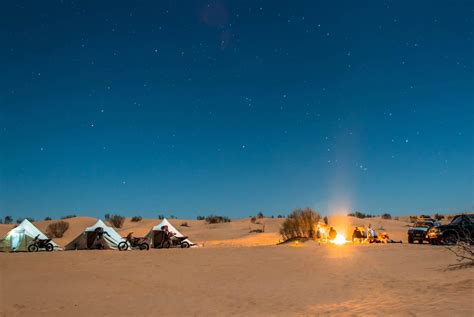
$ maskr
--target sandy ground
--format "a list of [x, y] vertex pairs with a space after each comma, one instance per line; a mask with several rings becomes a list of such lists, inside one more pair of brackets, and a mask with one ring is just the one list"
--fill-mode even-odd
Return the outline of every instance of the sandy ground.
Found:
[[234, 315], [257, 316], [339, 315], [344, 316], [426, 316], [431, 315], [470, 316], [474, 315], [474, 268], [449, 270], [448, 266], [457, 261], [445, 248], [426, 245], [353, 245], [339, 246], [308, 243], [297, 248], [291, 245], [277, 246], [176, 249], [126, 252], [108, 251], [76, 251], [49, 253], [42, 252], [36, 253], [0, 254], [1, 272], [1, 310], [3, 316], [80, 316], [88, 314], [95, 316], [155, 316], [162, 313], [172, 316], [225, 316]]
[[[230, 223], [209, 225], [203, 221], [170, 220], [177, 228], [204, 248], [178, 249], [121, 252], [115, 251], [79, 251], [24, 253], [0, 253], [0, 316], [99, 316], [156, 316], [160, 314], [171, 316], [422, 316], [433, 315], [474, 316], [474, 268], [451, 269], [449, 265], [457, 263], [455, 258], [445, 247], [406, 243], [406, 232], [409, 224], [403, 221], [383, 220], [379, 218], [359, 219], [343, 216], [330, 217], [330, 223], [340, 232], [350, 233], [353, 226], [371, 223], [375, 229], [388, 232], [394, 240], [404, 240], [405, 244], [347, 245], [319, 245], [315, 243], [275, 245], [280, 238], [278, 231], [283, 219], [260, 219], [261, 224], [251, 224], [249, 219], [234, 220]], [[80, 217], [65, 220], [71, 224], [64, 237], [55, 241], [61, 245], [67, 244], [86, 227], [96, 223], [94, 218]], [[138, 236], [146, 234], [159, 220], [149, 218], [135, 224], [128, 219], [119, 231], [122, 236], [132, 231]], [[43, 232], [50, 222], [34, 222]], [[0, 235], [4, 235], [12, 226], [0, 225]], [[251, 233], [250, 231], [262, 228], [265, 223], [265, 233]], [[190, 227], [180, 226], [185, 221]]]

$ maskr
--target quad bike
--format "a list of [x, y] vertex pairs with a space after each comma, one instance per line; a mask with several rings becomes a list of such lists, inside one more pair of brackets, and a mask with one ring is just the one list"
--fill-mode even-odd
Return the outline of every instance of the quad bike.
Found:
[[28, 251], [31, 252], [36, 252], [40, 250], [38, 249], [44, 249], [49, 252], [53, 251], [54, 247], [52, 243], [50, 243], [51, 239], [40, 239], [38, 234], [34, 239], [32, 243], [28, 246]]
[[128, 250], [129, 245], [130, 245], [132, 249], [147, 250], [149, 250], [149, 246], [148, 239], [144, 237], [133, 237], [133, 232], [132, 232], [127, 235], [126, 240], [127, 241], [123, 241], [118, 244], [118, 248], [121, 252], [122, 251]]

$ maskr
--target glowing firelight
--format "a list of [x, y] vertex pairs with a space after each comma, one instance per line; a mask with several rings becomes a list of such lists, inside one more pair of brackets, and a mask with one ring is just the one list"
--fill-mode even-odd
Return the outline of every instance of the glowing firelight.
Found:
[[346, 243], [346, 241], [345, 236], [339, 233], [337, 233], [336, 237], [332, 242], [337, 245], [341, 245]]

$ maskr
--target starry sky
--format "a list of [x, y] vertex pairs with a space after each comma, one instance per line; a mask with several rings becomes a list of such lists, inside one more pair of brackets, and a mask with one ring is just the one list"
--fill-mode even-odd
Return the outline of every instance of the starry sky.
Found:
[[2, 2], [0, 16], [0, 116], [1, 212], [16, 217], [57, 217], [67, 214], [102, 216], [107, 213], [153, 217], [162, 214], [188, 218], [215, 213], [238, 218], [261, 212], [268, 214], [287, 213], [297, 207], [311, 207], [325, 214], [358, 210], [371, 213], [413, 214], [423, 212], [456, 212], [473, 210], [473, 1], [227, 1], [223, 0], [207, 1], [32, 1]]

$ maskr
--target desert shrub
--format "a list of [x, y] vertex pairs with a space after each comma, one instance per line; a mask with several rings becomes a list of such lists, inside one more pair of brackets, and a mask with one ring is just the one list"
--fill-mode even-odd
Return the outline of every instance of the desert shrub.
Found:
[[142, 217], [140, 216], [135, 216], [131, 218], [131, 222], [138, 222], [142, 220]]
[[327, 225], [329, 224], [328, 217], [326, 216], [324, 216], [323, 220], [326, 226]]
[[189, 227], [188, 223], [186, 222], [184, 222], [180, 224], [182, 225], [180, 226], [185, 227]]
[[382, 214], [381, 218], [384, 219], [392, 219], [392, 218], [391, 214], [387, 213], [383, 213], [385, 214]]
[[177, 217], [173, 215], [169, 215], [171, 216], [168, 218], [173, 219], [177, 219]]
[[30, 217], [20, 218], [22, 217], [18, 218], [17, 217], [16, 223], [19, 224], [24, 220], [26, 219], [31, 222], [35, 222], [35, 219]]
[[113, 226], [117, 228], [121, 228], [122, 227], [125, 220], [125, 217], [119, 215], [113, 214], [115, 215], [110, 215], [109, 220], [108, 220]]
[[68, 219], [78, 217], [74, 214], [70, 214], [72, 215], [67, 215], [60, 218], [62, 219]]
[[203, 216], [197, 216], [197, 218], [195, 219], [200, 220], [205, 220], [205, 217]]
[[271, 217], [273, 220], [274, 216], [274, 215], [272, 215]]
[[436, 213], [434, 216], [435, 219], [439, 221], [444, 219], [445, 217], [446, 216]]
[[209, 224], [222, 223], [231, 222], [231, 220], [227, 217], [223, 216], [213, 215], [211, 214], [205, 218], [205, 221]]
[[259, 218], [264, 218], [264, 214], [261, 212], [259, 212], [256, 217]]
[[104, 215], [104, 219], [107, 221], [109, 221], [110, 217], [110, 213], [109, 215], [108, 213]]
[[257, 218], [255, 217], [251, 217], [250, 222], [252, 223], [256, 223]]
[[4, 217], [4, 224], [11, 224], [13, 223], [13, 219], [12, 216], [7, 215], [7, 216]]
[[315, 235], [317, 225], [320, 218], [320, 214], [314, 211], [310, 208], [303, 209], [297, 209], [292, 212], [285, 221], [280, 229], [280, 233], [285, 240], [288, 240], [294, 238], [313, 238]]
[[161, 215], [158, 215], [158, 219], [163, 220], [165, 218], [163, 214], [159, 214]]
[[64, 234], [68, 229], [69, 227], [69, 223], [64, 221], [58, 221], [48, 225], [46, 232], [47, 236], [50, 238], [62, 238]]
[[283, 217], [280, 213], [277, 217], [278, 218], [284, 218], [284, 215]]
[[47, 221], [52, 220], [52, 218], [50, 217], [45, 217], [44, 220]]
[[371, 218], [376, 216], [373, 215], [364, 213], [356, 211], [357, 212], [351, 213], [349, 213], [348, 216], [350, 216], [362, 219], [367, 218]]

